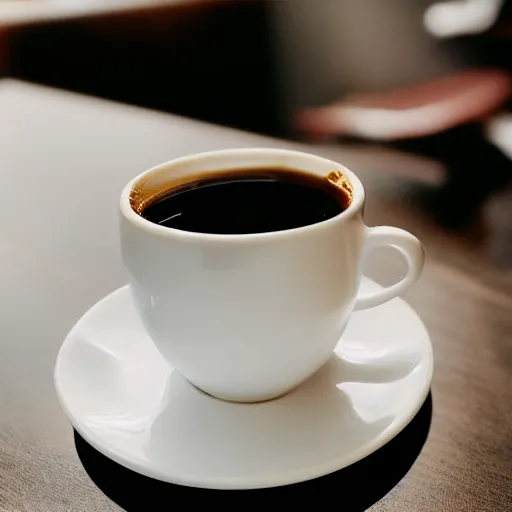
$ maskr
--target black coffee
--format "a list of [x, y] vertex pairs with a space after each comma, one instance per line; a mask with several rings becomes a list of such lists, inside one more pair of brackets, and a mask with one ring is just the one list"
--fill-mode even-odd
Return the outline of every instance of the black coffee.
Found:
[[201, 178], [169, 191], [168, 194], [145, 206], [140, 213], [142, 217], [156, 224], [185, 231], [216, 234], [245, 234], [278, 231], [296, 228], [320, 222], [338, 215], [349, 206], [351, 199], [351, 188], [345, 178], [340, 187], [340, 173], [334, 172], [325, 178], [317, 177], [297, 171], [265, 168], [266, 169], [249, 169], [245, 172], [220, 171], [214, 175]]

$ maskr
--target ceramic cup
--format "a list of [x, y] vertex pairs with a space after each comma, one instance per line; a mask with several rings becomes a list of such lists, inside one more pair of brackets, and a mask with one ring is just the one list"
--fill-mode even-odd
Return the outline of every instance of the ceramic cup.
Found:
[[[246, 402], [268, 400], [284, 394], [316, 372], [330, 357], [353, 311], [377, 306], [405, 292], [419, 277], [424, 263], [424, 252], [419, 240], [406, 231], [392, 227], [366, 227], [362, 217], [365, 199], [363, 185], [354, 174], [339, 163], [306, 153], [275, 149], [235, 149], [198, 154], [170, 161], [148, 170], [132, 180], [123, 190], [120, 201], [122, 258], [131, 278], [130, 283], [134, 302], [147, 331], [161, 353], [192, 383], [205, 392], [221, 399]], [[348, 181], [352, 196], [351, 205], [340, 214], [323, 222], [285, 231], [237, 235], [204, 234], [177, 230], [152, 223], [135, 212], [145, 200], [177, 183], [216, 171], [247, 169], [252, 167], [286, 167], [323, 177], [336, 170]], [[404, 256], [408, 269], [405, 277], [394, 285], [369, 295], [359, 295], [358, 290], [366, 255], [376, 246], [392, 246]]]

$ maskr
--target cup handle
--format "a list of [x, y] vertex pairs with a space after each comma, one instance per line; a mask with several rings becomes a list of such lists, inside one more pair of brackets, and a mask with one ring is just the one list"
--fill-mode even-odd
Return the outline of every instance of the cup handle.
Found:
[[391, 246], [398, 250], [404, 257], [408, 267], [405, 275], [401, 280], [394, 284], [379, 291], [363, 295], [358, 295], [353, 311], [368, 309], [379, 305], [403, 294], [419, 277], [423, 269], [425, 256], [423, 247], [418, 239], [407, 231], [398, 228], [385, 226], [368, 228], [367, 237], [366, 255], [376, 247], [385, 246]]

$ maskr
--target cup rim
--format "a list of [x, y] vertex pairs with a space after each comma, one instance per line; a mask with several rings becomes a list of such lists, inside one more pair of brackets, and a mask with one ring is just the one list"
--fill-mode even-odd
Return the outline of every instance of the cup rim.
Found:
[[[314, 154], [293, 150], [270, 148], [244, 148], [240, 149], [225, 149], [196, 153], [167, 161], [152, 167], [136, 176], [127, 183], [122, 191], [120, 199], [120, 208], [122, 216], [134, 226], [150, 234], [166, 238], [179, 240], [185, 242], [219, 242], [242, 243], [259, 242], [272, 239], [292, 237], [328, 228], [334, 224], [353, 218], [362, 208], [365, 198], [364, 188], [358, 177], [342, 164]], [[144, 218], [133, 209], [130, 200], [131, 194], [134, 187], [140, 180], [152, 174], [189, 161], [197, 161], [214, 157], [226, 156], [227, 157], [258, 156], [258, 154], [269, 156], [283, 157], [287, 156], [301, 158], [312, 163], [320, 163], [333, 167], [333, 170], [340, 170], [349, 181], [353, 188], [353, 196], [350, 206], [335, 216], [320, 222], [300, 227], [277, 231], [257, 233], [235, 234], [217, 234], [186, 231], [156, 224]]]

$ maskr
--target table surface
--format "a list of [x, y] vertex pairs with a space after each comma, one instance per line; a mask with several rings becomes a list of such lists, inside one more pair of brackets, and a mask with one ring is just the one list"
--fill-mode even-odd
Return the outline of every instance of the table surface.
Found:
[[[394, 489], [370, 509], [376, 512], [462, 511], [495, 512], [512, 510], [512, 273], [499, 265], [496, 256], [504, 256], [503, 231], [495, 230], [482, 239], [452, 236], [439, 229], [426, 215], [410, 207], [407, 198], [411, 177], [399, 169], [413, 168], [434, 180], [437, 170], [427, 163], [376, 148], [310, 147], [288, 143], [159, 113], [6, 80], [0, 86], [0, 511], [112, 511], [121, 509], [102, 494], [88, 478], [76, 454], [71, 427], [57, 404], [52, 379], [54, 360], [67, 331], [91, 304], [126, 281], [119, 257], [117, 231], [118, 194], [127, 180], [152, 165], [187, 153], [231, 147], [258, 146], [303, 148], [342, 161], [359, 174], [368, 192], [366, 220], [369, 225], [392, 224], [412, 231], [424, 241], [429, 258], [422, 278], [406, 297], [422, 318], [430, 332], [435, 351], [436, 371], [432, 386], [433, 414], [429, 436], [413, 467]], [[397, 277], [402, 267], [384, 253], [370, 260], [368, 274], [384, 283]]]
[[0, 0], [0, 27], [10, 26], [14, 27], [31, 23], [38, 23], [52, 21], [58, 21], [79, 18], [85, 18], [104, 15], [126, 13], [139, 10], [163, 8], [179, 4], [192, 3], [198, 0]]

